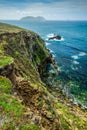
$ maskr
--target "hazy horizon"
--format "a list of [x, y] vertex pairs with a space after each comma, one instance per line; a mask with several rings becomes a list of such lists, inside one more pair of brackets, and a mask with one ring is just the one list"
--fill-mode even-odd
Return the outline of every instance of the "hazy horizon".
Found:
[[49, 0], [42, 0], [44, 1], [38, 0], [19, 0], [19, 1], [17, 0], [13, 1], [15, 0], [10, 0], [8, 1], [4, 0], [0, 0], [0, 20], [18, 20], [22, 18], [22, 17], [31, 16], [38, 17], [36, 16], [41, 16], [45, 18], [47, 20], [51, 20], [68, 21], [73, 21], [71, 20], [78, 21], [87, 21], [87, 13], [86, 15], [87, 9], [87, 0], [53, 0], [55, 1]]

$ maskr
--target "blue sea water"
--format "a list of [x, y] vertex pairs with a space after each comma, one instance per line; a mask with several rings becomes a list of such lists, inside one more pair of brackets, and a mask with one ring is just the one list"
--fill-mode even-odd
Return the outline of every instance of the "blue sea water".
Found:
[[[61, 73], [59, 73], [61, 74], [57, 77], [61, 80], [69, 82], [75, 83], [74, 88], [76, 91], [71, 90], [71, 92], [77, 95], [77, 94], [81, 94], [82, 95], [79, 95], [84, 97], [85, 94], [85, 105], [87, 102], [87, 21], [55, 21], [37, 22], [33, 22], [15, 21], [1, 21], [3, 22], [19, 26], [27, 29], [32, 30], [38, 33], [45, 41], [47, 48], [50, 49], [50, 50], [53, 55]], [[58, 34], [62, 36], [62, 40], [58, 41], [59, 40], [48, 40], [49, 35], [53, 35], [51, 34]], [[75, 86], [77, 83], [77, 90]], [[80, 91], [80, 93], [77, 92]], [[79, 85], [79, 89], [78, 87]]]

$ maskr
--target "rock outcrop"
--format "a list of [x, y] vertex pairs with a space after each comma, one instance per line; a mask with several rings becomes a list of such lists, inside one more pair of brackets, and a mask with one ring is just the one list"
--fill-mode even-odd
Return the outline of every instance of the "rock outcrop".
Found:
[[61, 36], [59, 35], [54, 35], [53, 37], [49, 37], [48, 41], [49, 40], [53, 40], [56, 39], [57, 40], [61, 40]]

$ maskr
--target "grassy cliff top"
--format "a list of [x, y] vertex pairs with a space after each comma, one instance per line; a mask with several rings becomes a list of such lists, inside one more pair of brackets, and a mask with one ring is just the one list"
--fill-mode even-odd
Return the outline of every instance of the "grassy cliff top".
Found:
[[23, 29], [19, 27], [11, 25], [4, 23], [0, 23], [0, 34], [7, 33], [7, 32], [11, 33], [15, 33], [19, 32], [23, 30], [27, 30], [25, 29]]

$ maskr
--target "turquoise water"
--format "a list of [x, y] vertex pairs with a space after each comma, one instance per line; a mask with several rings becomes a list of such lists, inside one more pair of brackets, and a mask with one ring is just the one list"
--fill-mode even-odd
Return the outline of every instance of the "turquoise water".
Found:
[[[27, 29], [32, 30], [38, 33], [45, 41], [47, 48], [50, 49], [50, 50], [53, 55], [61, 73], [59, 74], [57, 78], [69, 86], [69, 93], [70, 93], [83, 103], [87, 105], [87, 22], [85, 21], [54, 21], [38, 22], [34, 23], [34, 22], [13, 21], [4, 21], [4, 22], [19, 26]], [[61, 41], [55, 40], [48, 40], [49, 35], [55, 34], [53, 33], [62, 35], [62, 39]]]

